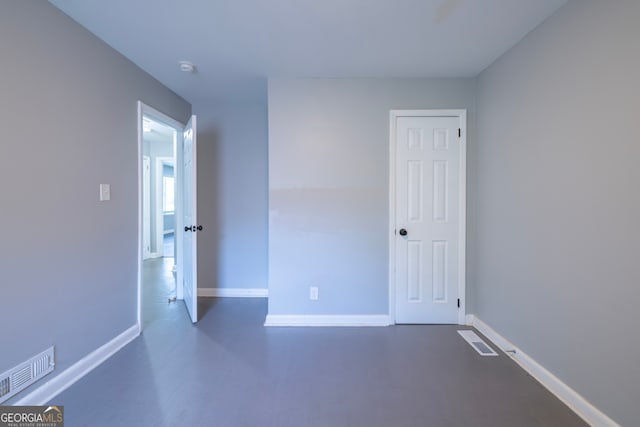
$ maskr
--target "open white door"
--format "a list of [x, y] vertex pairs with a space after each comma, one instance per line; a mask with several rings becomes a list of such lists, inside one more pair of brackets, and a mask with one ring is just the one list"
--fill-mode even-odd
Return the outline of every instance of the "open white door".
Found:
[[196, 152], [196, 117], [193, 115], [184, 129], [183, 138], [183, 209], [182, 213], [183, 219], [183, 283], [183, 299], [192, 321], [196, 323], [198, 319], [197, 312], [197, 233], [202, 227], [198, 226], [197, 219]]

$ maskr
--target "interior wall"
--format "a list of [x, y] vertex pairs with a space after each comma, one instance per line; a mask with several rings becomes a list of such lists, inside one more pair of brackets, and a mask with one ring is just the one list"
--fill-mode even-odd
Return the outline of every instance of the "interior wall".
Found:
[[163, 189], [158, 187], [162, 181], [159, 177], [164, 172], [158, 169], [157, 158], [174, 158], [174, 145], [173, 138], [169, 138], [144, 136], [145, 144], [149, 142], [150, 169], [151, 191], [150, 196], [151, 236], [150, 238], [151, 252], [162, 254], [163, 246], [163, 241], [158, 241], [158, 237], [156, 231], [158, 226], [157, 222], [158, 209], [162, 209], [161, 200], [158, 200], [158, 195]]
[[198, 117], [198, 167], [197, 171], [198, 185], [198, 221], [204, 228], [198, 235], [198, 286], [202, 288], [218, 288], [263, 289], [267, 288], [268, 229], [267, 118], [266, 90], [262, 90], [249, 101], [230, 101], [204, 105], [194, 105], [194, 112]]
[[[469, 141], [473, 141], [475, 114], [475, 81], [471, 79], [271, 79], [268, 86], [269, 104], [269, 314], [287, 314], [372, 315], [388, 313], [389, 123], [391, 109], [468, 109]], [[309, 286], [319, 287], [319, 297], [316, 302], [309, 299]], [[472, 181], [472, 170], [467, 176]]]
[[640, 368], [636, 358], [640, 351], [635, 322], [635, 308], [640, 297], [638, 258], [640, 251], [640, 228], [636, 225], [640, 215], [638, 122], [640, 59], [638, 52], [640, 4], [637, 0], [597, 1], [573, 0], [483, 73], [478, 80], [478, 138], [476, 207], [477, 237], [474, 241], [477, 294], [476, 314], [621, 425], [637, 425], [639, 416]]
[[[142, 101], [184, 122], [192, 111], [190, 105], [48, 3], [39, 1], [0, 1], [0, 56], [5, 66], [0, 75], [0, 125], [3, 129], [2, 151], [3, 165], [0, 169], [1, 221], [3, 226], [0, 256], [2, 290], [0, 372], [8, 369], [53, 345], [56, 349], [56, 369], [49, 379], [137, 323], [138, 183], [137, 100]], [[111, 201], [99, 202], [99, 183], [111, 183]]]
[[[164, 234], [169, 234], [175, 232], [175, 211], [173, 212], [163, 213], [163, 230]], [[174, 182], [175, 180], [175, 170], [174, 166], [163, 164], [162, 177], [174, 178]], [[166, 253], [165, 256], [169, 256]]]

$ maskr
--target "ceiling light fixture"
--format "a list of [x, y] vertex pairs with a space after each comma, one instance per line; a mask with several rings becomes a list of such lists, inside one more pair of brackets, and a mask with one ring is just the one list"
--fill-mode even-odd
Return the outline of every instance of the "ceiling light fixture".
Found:
[[193, 73], [197, 70], [194, 64], [188, 61], [180, 61], [179, 64], [180, 70], [184, 72]]

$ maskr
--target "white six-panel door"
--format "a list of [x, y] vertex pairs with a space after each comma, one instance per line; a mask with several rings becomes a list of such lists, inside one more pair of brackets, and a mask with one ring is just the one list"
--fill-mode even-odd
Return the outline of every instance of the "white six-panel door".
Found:
[[462, 146], [460, 137], [461, 117], [423, 116], [392, 116], [395, 140], [395, 223], [393, 239], [395, 258], [395, 319], [395, 323], [419, 323], [452, 324], [459, 323], [459, 287], [461, 278], [461, 262], [465, 259], [460, 247], [462, 227], [460, 222], [465, 220], [461, 198], [461, 155]]
[[197, 192], [196, 183], [196, 142], [195, 125], [196, 117], [192, 116], [184, 130], [183, 137], [183, 222], [184, 226], [183, 249], [183, 299], [192, 321], [196, 323], [198, 319], [197, 310], [197, 231], [197, 211], [196, 196]]

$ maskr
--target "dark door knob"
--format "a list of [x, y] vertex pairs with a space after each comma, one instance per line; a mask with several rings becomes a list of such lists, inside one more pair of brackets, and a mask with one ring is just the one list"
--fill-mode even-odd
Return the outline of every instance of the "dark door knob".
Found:
[[203, 227], [202, 225], [198, 225], [197, 227], [197, 231], [202, 231]]
[[184, 229], [185, 232], [192, 231], [193, 231], [191, 226], [185, 226]]
[[399, 234], [402, 236], [406, 236], [408, 234], [406, 229], [402, 228], [404, 229], [400, 229], [399, 231]]

